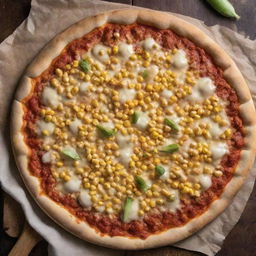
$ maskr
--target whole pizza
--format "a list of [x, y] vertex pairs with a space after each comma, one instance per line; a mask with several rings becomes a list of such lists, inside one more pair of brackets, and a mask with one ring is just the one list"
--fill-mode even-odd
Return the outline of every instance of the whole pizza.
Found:
[[127, 249], [140, 249], [165, 245], [179, 241], [189, 236], [214, 219], [229, 205], [243, 183], [253, 162], [255, 153], [255, 111], [249, 90], [240, 72], [232, 60], [216, 43], [194, 26], [174, 16], [159, 12], [133, 9], [110, 12], [80, 21], [53, 39], [41, 52], [27, 69], [19, 85], [13, 105], [11, 137], [16, 161], [26, 185], [42, 209], [64, 228], [79, 237], [93, 243], [109, 247]]

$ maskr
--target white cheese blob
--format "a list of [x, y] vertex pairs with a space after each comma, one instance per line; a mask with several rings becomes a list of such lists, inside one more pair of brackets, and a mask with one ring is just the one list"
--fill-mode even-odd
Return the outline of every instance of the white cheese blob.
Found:
[[176, 141], [172, 138], [169, 138], [165, 140], [163, 144], [163, 146], [167, 146], [171, 144], [174, 144], [175, 142]]
[[169, 211], [174, 212], [181, 207], [180, 197], [179, 196], [179, 192], [176, 190], [168, 190], [175, 196], [174, 200], [167, 203], [166, 206]]
[[54, 124], [50, 122], [47, 122], [40, 120], [38, 122], [37, 120], [38, 134], [42, 134], [40, 133], [44, 130], [46, 130], [50, 133], [48, 134], [52, 134], [54, 132], [55, 126]]
[[49, 151], [45, 153], [42, 155], [42, 162], [45, 163], [51, 163], [53, 159], [53, 156], [51, 151]]
[[147, 186], [150, 187], [151, 187], [152, 183], [152, 182], [148, 176], [148, 175], [144, 173], [144, 174], [141, 175], [141, 176], [144, 180]]
[[126, 222], [128, 222], [139, 219], [138, 213], [139, 209], [139, 204], [138, 199], [134, 199], [131, 205], [131, 206]]
[[90, 83], [88, 82], [84, 82], [80, 84], [80, 86], [79, 90], [83, 93], [87, 91], [89, 86], [90, 86]]
[[204, 190], [206, 190], [211, 187], [212, 183], [211, 176], [209, 175], [200, 175], [199, 178], [199, 182], [202, 186]]
[[60, 101], [60, 97], [55, 89], [47, 87], [45, 87], [42, 94], [42, 103], [47, 106], [49, 106], [55, 108], [59, 105]]
[[186, 54], [184, 50], [178, 50], [173, 56], [172, 60], [171, 61], [171, 62], [175, 68], [180, 69], [186, 68], [188, 65], [188, 61], [186, 57]]
[[82, 206], [85, 208], [90, 207], [92, 204], [91, 198], [88, 190], [82, 190], [79, 195], [78, 198], [79, 202], [81, 205]]
[[201, 93], [204, 97], [208, 97], [214, 94], [215, 90], [215, 85], [214, 85], [212, 80], [208, 77], [203, 77], [205, 78], [200, 78], [197, 82], [196, 87], [197, 85]]
[[142, 40], [142, 45], [145, 50], [149, 51], [155, 48], [155, 49], [159, 48], [159, 46], [153, 38], [146, 38], [143, 42]]
[[130, 56], [134, 53], [133, 46], [134, 45], [123, 43], [125, 42], [122, 42], [118, 45], [119, 49], [119, 53], [118, 51], [120, 58], [121, 56], [121, 59], [125, 60], [129, 59]]
[[160, 179], [165, 180], [169, 179], [170, 171], [169, 172], [170, 167], [167, 165], [161, 165], [165, 170], [164, 174], [160, 176]]
[[215, 91], [215, 86], [210, 78], [206, 77], [199, 79], [196, 84], [193, 88], [192, 90], [192, 94], [188, 96], [188, 99], [193, 102], [200, 102], [207, 99], [209, 97], [213, 95]]
[[147, 127], [150, 120], [150, 119], [147, 114], [148, 113], [142, 113], [141, 111], [139, 118], [137, 122], [134, 126], [135, 126], [140, 129], [143, 130], [145, 130]]
[[115, 189], [111, 187], [108, 191], [108, 194], [112, 196], [114, 196], [116, 193], [116, 189]]
[[131, 137], [128, 135], [124, 136], [126, 135], [122, 135], [119, 131], [119, 133], [117, 133], [116, 138], [118, 144], [120, 148], [123, 148], [128, 147], [131, 142]]
[[95, 45], [92, 49], [92, 52], [95, 57], [96, 58], [101, 62], [105, 63], [105, 62], [109, 60], [108, 49], [109, 48], [101, 44], [99, 44]]
[[161, 92], [161, 96], [162, 96], [168, 99], [172, 96], [173, 96], [173, 92], [171, 90], [165, 89]]
[[219, 136], [226, 130], [222, 127], [220, 127], [217, 123], [210, 121], [212, 122], [208, 122], [209, 126], [209, 131], [213, 138], [219, 138]]
[[79, 126], [83, 125], [82, 124], [81, 120], [80, 120], [76, 118], [76, 119], [71, 122], [69, 126], [70, 129], [72, 133], [77, 134], [79, 130]]
[[109, 129], [114, 129], [115, 127], [114, 123], [111, 121], [107, 122], [106, 122], [99, 124], [103, 127]]
[[123, 88], [119, 90], [119, 99], [121, 103], [124, 103], [129, 100], [133, 100], [136, 94], [136, 90], [135, 89], [131, 89]]
[[119, 159], [120, 162], [127, 167], [128, 167], [130, 160], [131, 156], [133, 153], [133, 146], [134, 145], [130, 144], [126, 147], [122, 148], [119, 150], [120, 154]]
[[73, 177], [72, 179], [67, 182], [65, 182], [63, 186], [64, 190], [70, 193], [78, 192], [80, 190], [81, 180], [78, 179]]
[[228, 153], [228, 147], [226, 143], [220, 142], [213, 142], [210, 148], [211, 148], [211, 149], [213, 160], [220, 160], [224, 155]]
[[146, 69], [147, 73], [147, 75], [145, 79], [146, 82], [152, 82], [157, 74], [158, 74], [159, 70], [158, 66], [154, 65], [151, 65], [150, 67]]

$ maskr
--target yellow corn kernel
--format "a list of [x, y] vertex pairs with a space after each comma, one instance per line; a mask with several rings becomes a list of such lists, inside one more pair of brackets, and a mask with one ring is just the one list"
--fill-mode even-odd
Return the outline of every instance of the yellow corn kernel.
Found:
[[161, 192], [164, 196], [170, 196], [171, 194], [168, 190], [164, 189], [162, 189]]
[[197, 184], [194, 184], [194, 188], [197, 190], [201, 189], [201, 185], [199, 183], [195, 183]]
[[47, 136], [49, 135], [49, 131], [47, 130], [42, 130], [42, 135]]
[[112, 47], [112, 52], [113, 54], [117, 54], [119, 50], [119, 47], [117, 45]]
[[63, 166], [63, 162], [59, 161], [56, 163], [57, 168], [58, 167], [62, 167]]
[[144, 80], [144, 78], [143, 77], [139, 75], [138, 77], [137, 75], [137, 81], [139, 82], [143, 82]]
[[215, 177], [221, 177], [223, 175], [222, 171], [216, 170], [218, 171], [214, 171], [213, 174]]

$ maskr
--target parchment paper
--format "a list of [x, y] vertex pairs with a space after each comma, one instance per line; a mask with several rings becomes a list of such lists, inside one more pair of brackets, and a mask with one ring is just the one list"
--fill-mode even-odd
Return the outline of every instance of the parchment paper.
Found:
[[[0, 125], [1, 129], [0, 142], [0, 179], [3, 189], [21, 203], [28, 221], [32, 227], [40, 233], [49, 243], [49, 255], [73, 256], [123, 256], [124, 252], [100, 247], [92, 245], [77, 238], [62, 229], [43, 213], [31, 197], [23, 185], [10, 150], [9, 129], [9, 120], [11, 101], [18, 81], [26, 66], [46, 43], [56, 35], [70, 25], [83, 18], [112, 9], [133, 8], [130, 6], [90, 0], [32, 0], [32, 7], [28, 18], [17, 28], [15, 32], [4, 41], [0, 46]], [[253, 168], [249, 178], [228, 209], [215, 220], [199, 232], [191, 237], [175, 245], [186, 249], [202, 252], [210, 256], [215, 254], [220, 248], [224, 239], [238, 220], [243, 210], [252, 190], [256, 173], [256, 168]], [[224, 48], [231, 56], [235, 61], [245, 77], [252, 92], [256, 96], [256, 42], [246, 39], [242, 36], [228, 29], [219, 26], [207, 27], [201, 21], [180, 15], [176, 15], [185, 19], [198, 26]]]

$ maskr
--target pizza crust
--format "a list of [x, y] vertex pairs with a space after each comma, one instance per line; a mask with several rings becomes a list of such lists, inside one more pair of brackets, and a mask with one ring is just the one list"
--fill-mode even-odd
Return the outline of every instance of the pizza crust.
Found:
[[[232, 202], [233, 198], [242, 186], [254, 161], [256, 146], [256, 117], [253, 103], [250, 92], [246, 84], [244, 79], [233, 60], [211, 39], [196, 27], [172, 15], [160, 12], [147, 10], [128, 9], [109, 12], [85, 19], [73, 25], [52, 40], [40, 53], [28, 67], [18, 87], [13, 105], [12, 114], [11, 134], [13, 150], [17, 164], [23, 178], [24, 182], [40, 207], [52, 218], [64, 228], [75, 235], [83, 239], [96, 244], [112, 248], [133, 250], [157, 247], [177, 242], [193, 234], [215, 218]], [[49, 67], [53, 59], [57, 57], [65, 46], [75, 39], [106, 23], [130, 24], [136, 22], [149, 25], [162, 29], [171, 29], [178, 34], [189, 39], [199, 46], [206, 50], [212, 57], [215, 63], [224, 70], [224, 77], [227, 81], [236, 91], [240, 101], [240, 114], [244, 124], [245, 136], [245, 148], [241, 153], [241, 158], [236, 170], [233, 178], [227, 185], [220, 198], [214, 201], [210, 206], [207, 211], [192, 220], [183, 226], [170, 229], [159, 234], [150, 235], [146, 240], [118, 236], [112, 237], [98, 233], [86, 223], [79, 220], [68, 212], [65, 208], [59, 205], [42, 193], [38, 179], [30, 174], [28, 166], [29, 149], [25, 143], [22, 132], [24, 107], [22, 102], [29, 96], [32, 91], [33, 87], [31, 83], [31, 78], [38, 76]]]

